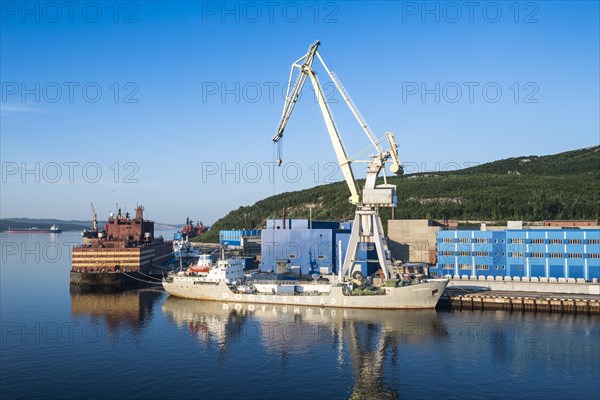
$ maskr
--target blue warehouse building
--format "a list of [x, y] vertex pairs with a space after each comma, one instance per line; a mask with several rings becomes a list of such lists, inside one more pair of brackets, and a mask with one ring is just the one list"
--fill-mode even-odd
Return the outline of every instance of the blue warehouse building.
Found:
[[260, 230], [219, 230], [219, 241], [220, 245], [225, 245], [230, 246], [239, 247], [243, 245], [243, 239], [247, 237], [257, 237], [261, 235]]
[[[351, 230], [352, 222], [316, 221], [310, 222], [306, 219], [288, 219], [284, 222], [281, 218], [274, 220], [267, 220], [266, 227], [261, 230], [261, 271], [276, 271], [278, 262], [285, 262], [289, 265], [289, 269], [305, 274], [318, 273], [325, 270], [337, 273], [340, 261], [340, 249], [342, 262], [345, 257]], [[372, 250], [365, 248], [358, 251], [358, 263], [362, 264], [363, 273], [367, 274], [376, 271], [377, 267], [369, 260], [377, 258]]]
[[600, 228], [572, 229], [559, 229], [545, 228], [541, 229], [472, 230], [441, 230], [436, 233], [437, 241], [437, 265], [429, 271], [434, 276], [450, 276], [531, 278], [570, 278], [588, 281], [600, 279]]

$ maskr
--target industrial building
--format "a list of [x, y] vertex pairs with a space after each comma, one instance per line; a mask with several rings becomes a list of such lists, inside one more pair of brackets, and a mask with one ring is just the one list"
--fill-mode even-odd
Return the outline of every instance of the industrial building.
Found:
[[339, 222], [321, 221], [310, 221], [306, 219], [273, 219], [267, 220], [266, 228], [261, 230], [261, 263], [260, 270], [265, 271], [277, 271], [277, 263], [285, 262], [290, 270], [305, 274], [319, 272], [323, 268], [328, 271], [335, 270], [339, 256], [339, 240], [343, 243], [342, 247], [344, 256], [350, 231]]
[[[261, 271], [277, 271], [277, 264], [285, 263], [291, 271], [306, 274], [324, 272], [339, 272], [340, 262], [344, 260], [351, 232], [352, 222], [322, 221], [310, 221], [305, 219], [277, 219], [267, 220], [265, 228], [261, 230]], [[363, 274], [373, 274], [379, 267], [375, 250], [365, 245], [359, 249], [357, 263], [362, 265]]]
[[575, 279], [589, 281], [600, 279], [600, 228], [567, 228], [552, 228], [546, 225], [535, 229], [475, 230], [440, 230], [436, 232], [437, 240], [437, 263], [435, 268], [430, 268], [430, 275], [437, 276], [499, 277], [551, 279]]
[[409, 220], [388, 220], [388, 245], [394, 259], [399, 260], [405, 263], [426, 263], [432, 265], [436, 264], [436, 234], [438, 230], [446, 229], [449, 225], [438, 221], [423, 219], [411, 219]]
[[231, 247], [243, 247], [245, 240], [249, 238], [258, 238], [261, 234], [260, 230], [249, 230], [240, 229], [236, 230], [219, 230], [219, 242], [221, 246], [225, 245]]
[[[545, 221], [541, 224], [524, 227], [520, 221], [510, 221], [508, 227], [486, 226], [482, 224], [480, 229], [461, 227], [440, 221], [424, 220], [388, 220], [388, 238], [389, 248], [393, 259], [402, 261], [406, 265], [421, 264], [429, 266], [428, 273], [432, 276], [503, 278], [574, 279], [589, 281], [600, 280], [600, 229], [591, 221]], [[352, 222], [322, 221], [310, 221], [306, 219], [269, 219], [262, 230], [247, 230], [221, 231], [221, 243], [244, 247], [244, 243], [253, 243], [255, 247], [260, 246], [260, 271], [277, 271], [278, 265], [286, 264], [288, 270], [305, 274], [328, 271], [337, 272], [346, 255]], [[366, 244], [361, 245], [358, 259], [364, 274], [371, 275], [379, 268], [375, 251]]]

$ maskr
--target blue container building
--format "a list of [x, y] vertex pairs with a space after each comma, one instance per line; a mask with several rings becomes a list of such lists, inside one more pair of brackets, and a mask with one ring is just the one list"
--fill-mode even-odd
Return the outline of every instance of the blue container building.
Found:
[[432, 276], [480, 276], [533, 278], [571, 278], [589, 281], [600, 278], [600, 229], [595, 228], [575, 229], [561, 229], [545, 228], [543, 229], [515, 229], [483, 231], [475, 230], [443, 230], [437, 232], [437, 265], [429, 270]]

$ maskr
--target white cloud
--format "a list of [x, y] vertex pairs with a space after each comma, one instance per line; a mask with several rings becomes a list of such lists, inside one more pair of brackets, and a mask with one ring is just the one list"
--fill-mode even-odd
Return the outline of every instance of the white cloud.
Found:
[[40, 110], [34, 108], [29, 106], [23, 105], [19, 105], [1, 104], [0, 107], [0, 113], [16, 114], [17, 113], [30, 113], [39, 112]]

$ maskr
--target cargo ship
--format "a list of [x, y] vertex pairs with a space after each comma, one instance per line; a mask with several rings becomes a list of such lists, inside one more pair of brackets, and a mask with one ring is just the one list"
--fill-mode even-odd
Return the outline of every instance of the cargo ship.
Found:
[[172, 256], [172, 241], [165, 241], [162, 237], [154, 238], [154, 222], [143, 218], [143, 206], [136, 206], [135, 217], [131, 218], [128, 212], [122, 215], [120, 208], [115, 215], [111, 212], [103, 229], [98, 229], [96, 217], [94, 212], [94, 226], [92, 230], [86, 230], [82, 232], [83, 244], [72, 248], [72, 269], [70, 273], [70, 284], [87, 285], [133, 285], [151, 282], [159, 283], [164, 273], [168, 272], [167, 262]]
[[208, 256], [201, 256], [198, 266], [175, 273], [171, 272], [162, 282], [164, 288], [169, 295], [182, 298], [228, 302], [261, 304], [298, 305], [326, 307], [381, 309], [434, 309], [449, 281], [445, 279], [416, 279], [412, 280], [392, 279], [384, 279], [383, 274], [376, 278], [370, 277], [365, 278], [356, 270], [351, 279], [332, 274], [313, 276], [296, 276], [294, 280], [289, 276], [281, 276], [245, 275], [243, 269], [244, 265], [241, 259], [227, 258], [223, 257], [213, 264]]
[[203, 234], [208, 230], [208, 227], [204, 226], [202, 222], [197, 222], [195, 226], [192, 219], [191, 221], [188, 217], [184, 226], [181, 231], [182, 236], [184, 240], [188, 240]]
[[46, 229], [35, 227], [28, 228], [14, 229], [9, 228], [6, 232], [9, 233], [61, 233], [62, 231], [58, 226], [53, 224], [49, 229]]

